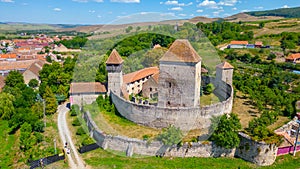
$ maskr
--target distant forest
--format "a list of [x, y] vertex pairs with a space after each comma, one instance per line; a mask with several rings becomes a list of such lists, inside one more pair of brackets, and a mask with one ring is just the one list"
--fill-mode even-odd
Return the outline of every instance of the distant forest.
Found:
[[254, 16], [279, 16], [287, 18], [300, 18], [300, 7], [296, 7], [294, 8], [283, 8], [272, 10], [261, 11], [245, 12], [248, 14]]

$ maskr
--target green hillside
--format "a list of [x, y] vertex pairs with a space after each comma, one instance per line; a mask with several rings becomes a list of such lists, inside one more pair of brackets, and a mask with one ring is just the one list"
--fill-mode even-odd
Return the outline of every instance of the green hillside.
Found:
[[296, 7], [294, 8], [283, 8], [271, 10], [261, 11], [245, 12], [248, 14], [254, 16], [279, 16], [287, 18], [300, 18], [300, 7]]

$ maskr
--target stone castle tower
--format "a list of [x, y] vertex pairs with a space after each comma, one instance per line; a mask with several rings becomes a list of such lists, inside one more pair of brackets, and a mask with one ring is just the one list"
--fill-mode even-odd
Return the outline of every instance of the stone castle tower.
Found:
[[122, 68], [123, 60], [119, 54], [114, 48], [106, 62], [106, 69], [108, 72], [108, 87], [107, 94], [110, 95], [110, 91], [112, 91], [118, 95], [119, 97], [121, 94], [121, 89], [123, 82]]
[[216, 66], [216, 80], [218, 81], [222, 81], [227, 83], [228, 84], [232, 85], [233, 70], [234, 68], [232, 65], [227, 62], [222, 62], [222, 63]]
[[169, 49], [160, 60], [160, 69], [158, 89], [158, 107], [200, 107], [200, 96], [201, 74], [201, 58], [194, 49], [188, 40], [179, 39], [174, 42]]

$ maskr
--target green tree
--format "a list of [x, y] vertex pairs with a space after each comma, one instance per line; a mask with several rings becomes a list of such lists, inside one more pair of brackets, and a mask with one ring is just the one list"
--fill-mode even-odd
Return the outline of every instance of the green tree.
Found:
[[183, 135], [180, 129], [175, 127], [175, 126], [171, 125], [173, 126], [168, 127], [168, 128], [163, 130], [163, 132], [159, 135], [157, 136], [157, 140], [162, 141], [164, 144], [169, 146], [180, 143], [182, 139]]
[[262, 29], [265, 25], [265, 23], [264, 22], [260, 22], [259, 24], [259, 28]]
[[207, 84], [204, 88], [204, 94], [208, 95], [212, 93], [213, 92], [215, 88], [213, 84], [211, 83]]
[[13, 114], [14, 114], [15, 110], [13, 103], [15, 99], [16, 98], [12, 95], [4, 92], [1, 92], [0, 95], [0, 118], [3, 119], [7, 120], [10, 119]]
[[9, 72], [9, 73], [5, 80], [5, 85], [10, 87], [14, 87], [19, 84], [24, 84], [24, 80], [22, 74], [17, 71], [13, 71]]
[[231, 113], [230, 116], [226, 114], [225, 114], [222, 116], [221, 117], [217, 127], [216, 128], [211, 137], [210, 140], [214, 141], [216, 144], [217, 145], [228, 149], [233, 148], [238, 146], [240, 142], [240, 139], [238, 135], [238, 131], [241, 129], [241, 125], [239, 120], [236, 114]]
[[26, 151], [30, 149], [35, 143], [35, 139], [33, 135], [31, 135], [32, 129], [31, 125], [26, 122], [22, 125], [21, 124], [20, 133], [20, 139], [19, 137], [20, 143], [20, 149], [24, 151]]
[[56, 112], [57, 108], [57, 103], [56, 98], [54, 94], [49, 86], [47, 86], [45, 90], [45, 93], [43, 98], [44, 98], [46, 106], [46, 114], [54, 114]]
[[31, 79], [28, 84], [30, 87], [34, 88], [38, 87], [39, 82], [38, 81], [37, 79]]

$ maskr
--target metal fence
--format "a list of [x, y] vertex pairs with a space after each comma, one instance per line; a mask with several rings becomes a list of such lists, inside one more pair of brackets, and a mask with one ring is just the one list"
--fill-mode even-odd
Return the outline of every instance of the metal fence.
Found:
[[56, 155], [50, 156], [36, 160], [30, 162], [30, 169], [33, 169], [39, 167], [45, 167], [43, 166], [48, 165], [57, 161], [64, 160], [65, 158], [65, 156], [63, 155], [59, 156], [57, 153]]
[[80, 147], [78, 151], [80, 152], [78, 153], [82, 153], [80, 154], [94, 150], [100, 147], [98, 144], [94, 143], [92, 144]]

